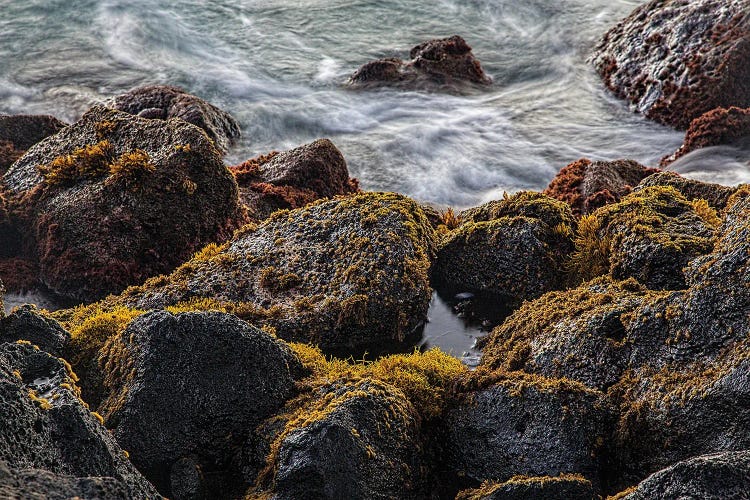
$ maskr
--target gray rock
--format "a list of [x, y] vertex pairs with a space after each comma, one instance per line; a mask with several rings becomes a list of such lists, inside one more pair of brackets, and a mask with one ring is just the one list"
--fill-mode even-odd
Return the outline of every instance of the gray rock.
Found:
[[558, 477], [530, 477], [520, 476], [503, 483], [488, 482], [478, 489], [466, 490], [459, 493], [455, 500], [536, 500], [540, 499], [549, 500], [595, 500], [602, 497], [595, 495], [591, 482], [578, 475], [565, 474]]
[[14, 342], [18, 340], [24, 340], [28, 341], [54, 356], [58, 357], [62, 356], [64, 347], [70, 339], [70, 334], [55, 320], [39, 313], [33, 305], [24, 305], [17, 308], [10, 314], [0, 320], [0, 342]]
[[90, 500], [130, 500], [138, 497], [131, 494], [126, 484], [111, 477], [76, 477], [68, 475], [56, 474], [45, 470], [35, 469], [19, 469], [9, 468], [4, 462], [0, 461], [0, 498], [9, 499], [42, 500], [68, 500], [78, 498]]

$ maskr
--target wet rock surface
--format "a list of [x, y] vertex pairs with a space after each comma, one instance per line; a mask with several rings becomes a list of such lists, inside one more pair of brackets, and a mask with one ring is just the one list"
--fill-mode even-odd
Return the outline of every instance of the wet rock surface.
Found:
[[631, 102], [636, 110], [653, 120], [681, 129], [688, 128], [692, 120], [715, 108], [735, 106], [746, 108], [750, 106], [750, 21], [746, 13], [750, 5], [747, 0], [703, 0], [697, 1], [675, 0], [653, 0], [633, 10], [632, 14], [606, 33], [599, 42], [592, 57], [594, 66], [608, 88], [617, 95]]
[[29, 148], [47, 137], [56, 133], [63, 129], [67, 124], [52, 116], [46, 115], [8, 115], [0, 114], [0, 175], [4, 174], [10, 166], [26, 152]]
[[408, 62], [398, 58], [386, 58], [370, 62], [361, 67], [350, 77], [348, 85], [355, 88], [363, 88], [387, 85], [410, 88], [437, 88], [456, 85], [462, 83], [470, 83], [478, 85], [491, 85], [491, 78], [482, 71], [480, 62], [475, 58], [470, 47], [462, 37], [456, 35], [449, 38], [432, 40], [420, 44], [411, 49]]

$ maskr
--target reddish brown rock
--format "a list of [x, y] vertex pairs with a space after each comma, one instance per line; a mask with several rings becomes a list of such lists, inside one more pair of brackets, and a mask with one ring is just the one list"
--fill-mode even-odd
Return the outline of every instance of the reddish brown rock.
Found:
[[692, 120], [717, 107], [750, 107], [750, 0], [652, 0], [634, 10], [632, 14], [606, 33], [597, 46], [593, 56], [593, 64], [608, 88], [618, 96], [630, 101], [636, 109], [652, 120], [681, 129], [687, 129]]
[[671, 155], [664, 157], [661, 161], [661, 166], [665, 166], [686, 155], [696, 150], [712, 146], [736, 144], [750, 139], [750, 108], [729, 107], [731, 108], [716, 108], [704, 114], [692, 121], [686, 134], [684, 142], [678, 151]]
[[0, 176], [32, 146], [45, 138], [58, 132], [67, 125], [54, 117], [46, 115], [0, 115]]
[[459, 82], [467, 82], [482, 85], [490, 85], [491, 79], [483, 70], [480, 63], [474, 56], [471, 48], [462, 37], [455, 35], [450, 38], [431, 40], [414, 47], [410, 52], [410, 60], [406, 61], [396, 58], [386, 58], [370, 62], [358, 69], [349, 79], [349, 84], [355, 87], [389, 85], [408, 87], [432, 86], [436, 84], [440, 86], [449, 85]]
[[581, 215], [590, 213], [602, 206], [613, 203], [619, 202], [622, 197], [630, 193], [633, 187], [637, 185], [640, 181], [652, 174], [658, 172], [658, 169], [649, 168], [630, 160], [617, 160], [609, 162], [597, 161], [593, 162], [585, 158], [570, 164], [563, 168], [551, 182], [544, 192], [548, 196], [566, 202], [572, 207], [574, 214]]

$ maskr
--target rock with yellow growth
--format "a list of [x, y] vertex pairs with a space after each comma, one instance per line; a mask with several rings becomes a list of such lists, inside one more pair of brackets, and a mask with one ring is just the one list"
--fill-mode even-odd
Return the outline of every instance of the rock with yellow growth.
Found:
[[564, 474], [553, 477], [546, 476], [540, 477], [516, 476], [503, 483], [488, 481], [482, 484], [480, 488], [460, 492], [455, 500], [534, 500], [538, 499], [551, 500], [594, 500], [599, 497], [595, 495], [591, 482], [579, 475], [571, 474]]

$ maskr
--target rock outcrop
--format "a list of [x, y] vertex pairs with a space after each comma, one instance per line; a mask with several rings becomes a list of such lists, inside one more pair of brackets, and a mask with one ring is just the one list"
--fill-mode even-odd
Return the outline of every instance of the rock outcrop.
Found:
[[46, 115], [6, 115], [0, 114], [0, 176], [6, 172], [8, 168], [32, 146], [49, 136], [61, 131], [67, 124], [52, 116]]
[[745, 108], [750, 107], [750, 18], [747, 14], [750, 4], [747, 0], [653, 0], [636, 8], [633, 13], [603, 36], [596, 48], [593, 57], [594, 66], [608, 88], [617, 95], [631, 102], [636, 110], [653, 120], [685, 130], [694, 119], [715, 108], [735, 106]]

